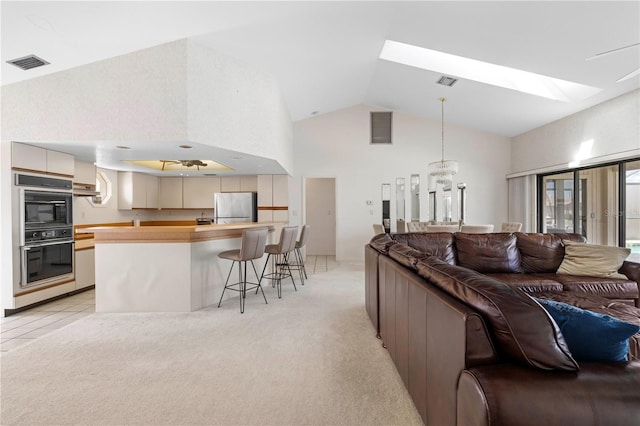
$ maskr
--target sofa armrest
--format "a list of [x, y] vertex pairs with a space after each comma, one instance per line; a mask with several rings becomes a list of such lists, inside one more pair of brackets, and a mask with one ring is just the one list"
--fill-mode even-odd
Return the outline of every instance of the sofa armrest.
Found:
[[[619, 273], [623, 274], [630, 280], [635, 281], [638, 286], [640, 292], [640, 263], [635, 262], [625, 261], [622, 266], [618, 271]], [[640, 299], [636, 299], [635, 302], [636, 307], [640, 307]]]
[[460, 377], [457, 395], [457, 425], [501, 425], [538, 426], [542, 424], [575, 425], [588, 426], [606, 424], [622, 426], [627, 425], [636, 425], [640, 416], [640, 362], [618, 363], [583, 363], [579, 372], [551, 372], [532, 369], [511, 364], [479, 366], [463, 371]]

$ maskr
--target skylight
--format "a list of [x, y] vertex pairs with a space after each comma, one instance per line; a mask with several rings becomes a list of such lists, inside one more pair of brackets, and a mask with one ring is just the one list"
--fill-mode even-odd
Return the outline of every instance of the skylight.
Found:
[[564, 102], [579, 101], [594, 95], [602, 90], [597, 88], [521, 70], [454, 55], [394, 41], [386, 40], [379, 57], [386, 60], [436, 72], [441, 73], [534, 95]]

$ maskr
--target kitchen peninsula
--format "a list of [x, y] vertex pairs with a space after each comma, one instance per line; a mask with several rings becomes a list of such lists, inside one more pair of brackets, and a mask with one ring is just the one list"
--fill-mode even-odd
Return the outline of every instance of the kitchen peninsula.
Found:
[[[217, 303], [231, 264], [218, 258], [217, 254], [223, 251], [240, 248], [240, 238], [244, 229], [268, 226], [271, 240], [277, 223], [236, 223], [228, 224], [159, 226], [109, 226], [78, 229], [78, 233], [93, 233], [95, 245], [95, 278], [96, 312], [190, 312]], [[264, 265], [263, 261], [255, 261], [259, 273]]]

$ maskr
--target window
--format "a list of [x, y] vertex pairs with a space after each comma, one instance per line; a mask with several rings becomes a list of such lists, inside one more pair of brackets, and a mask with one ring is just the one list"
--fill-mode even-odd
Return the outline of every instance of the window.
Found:
[[89, 201], [93, 207], [105, 207], [108, 203], [112, 196], [112, 184], [106, 173], [102, 171], [97, 171], [96, 176], [96, 191], [99, 192], [99, 195], [90, 198]]
[[625, 163], [625, 178], [624, 182], [625, 190], [625, 210], [624, 215], [625, 219], [624, 223], [625, 235], [625, 246], [631, 249], [635, 255], [640, 255], [640, 160], [631, 162]]
[[556, 232], [578, 233], [586, 237], [590, 243], [615, 246], [629, 246], [637, 242], [640, 253], [640, 160], [635, 159], [603, 165], [571, 170], [559, 173], [538, 175], [538, 232]]

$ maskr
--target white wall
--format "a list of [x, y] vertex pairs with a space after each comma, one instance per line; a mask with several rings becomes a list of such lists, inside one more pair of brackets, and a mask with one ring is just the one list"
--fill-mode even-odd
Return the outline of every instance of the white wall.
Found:
[[273, 76], [256, 71], [251, 67], [237, 60], [190, 41], [188, 45], [188, 118], [189, 140], [276, 160], [290, 174], [293, 170], [292, 135], [292, 124], [277, 83]]
[[2, 141], [8, 141], [88, 141], [111, 140], [133, 141], [137, 140], [166, 141], [187, 140], [186, 40], [182, 40], [74, 68], [2, 87]]
[[[370, 112], [378, 109], [364, 105], [349, 108], [300, 121], [294, 124], [294, 161], [296, 169], [290, 196], [290, 218], [293, 225], [303, 223], [302, 188], [304, 177], [336, 177], [337, 260], [363, 263], [363, 246], [373, 237], [372, 223], [381, 223], [381, 183], [392, 183], [392, 201], [391, 212], [392, 230], [395, 230], [395, 178], [405, 177], [406, 189], [405, 199], [409, 198], [409, 179], [411, 174], [419, 172], [421, 180], [421, 220], [427, 220], [427, 164], [441, 158], [441, 121], [426, 120], [397, 112], [393, 114], [393, 145], [373, 146], [369, 144]], [[507, 183], [505, 177], [509, 171], [510, 147], [509, 138], [445, 124], [446, 158], [460, 161], [460, 170], [454, 183], [463, 182], [467, 183], [467, 223], [489, 223], [497, 226], [507, 219]], [[372, 206], [366, 204], [367, 199], [375, 202]], [[405, 212], [411, 211], [406, 203]]]
[[593, 144], [589, 156], [581, 161], [582, 165], [640, 156], [640, 89], [611, 100], [512, 138], [511, 173], [531, 174], [540, 171], [564, 170], [568, 168], [568, 163], [576, 160], [582, 143], [592, 140]]
[[3, 141], [0, 144], [0, 307], [8, 306], [13, 297], [13, 278], [12, 231], [12, 202], [11, 143]]

